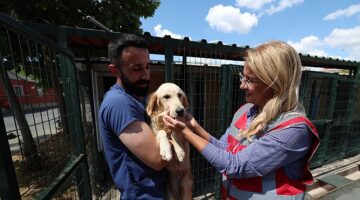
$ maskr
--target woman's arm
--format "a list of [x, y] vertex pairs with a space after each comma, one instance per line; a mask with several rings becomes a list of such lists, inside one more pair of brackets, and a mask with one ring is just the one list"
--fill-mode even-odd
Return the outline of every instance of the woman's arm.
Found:
[[311, 137], [305, 125], [298, 125], [263, 137], [253, 143], [243, 150], [233, 154], [221, 148], [219, 148], [203, 138], [195, 134], [181, 121], [166, 117], [164, 121], [172, 130], [184, 135], [184, 136], [219, 172], [225, 172], [228, 176], [236, 178], [245, 178], [265, 175], [277, 169], [277, 168], [285, 166], [305, 156], [311, 145]]
[[[211, 136], [206, 130], [204, 130], [202, 126], [200, 126], [193, 116], [188, 113], [187, 113], [183, 119], [184, 119], [185, 125], [189, 127], [193, 132], [194, 133], [198, 135], [204, 139], [208, 141], [210, 140]], [[173, 123], [176, 121], [172, 121]]]
[[307, 153], [312, 143], [312, 135], [309, 131], [306, 125], [301, 124], [265, 136], [255, 141], [242, 150], [234, 154], [221, 150], [210, 144], [205, 147], [201, 153], [218, 171], [225, 172], [228, 176], [236, 178], [246, 178], [265, 175], [281, 167], [285, 167], [296, 162], [301, 166], [305, 161], [303, 158]]

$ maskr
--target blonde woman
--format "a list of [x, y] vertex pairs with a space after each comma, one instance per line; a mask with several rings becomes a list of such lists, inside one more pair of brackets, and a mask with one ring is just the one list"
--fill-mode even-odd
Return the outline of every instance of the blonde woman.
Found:
[[238, 109], [224, 135], [218, 140], [205, 131], [190, 114], [183, 119], [174, 119], [168, 116], [164, 119], [167, 126], [181, 134], [219, 171], [223, 174], [222, 193], [223, 199], [303, 199], [306, 187], [313, 179], [309, 167], [310, 160], [319, 145], [319, 138], [316, 130], [312, 123], [307, 119], [298, 98], [298, 90], [301, 78], [301, 62], [297, 52], [289, 45], [280, 41], [272, 41], [248, 50], [246, 54], [243, 73], [240, 73], [240, 89], [245, 91], [247, 103]]

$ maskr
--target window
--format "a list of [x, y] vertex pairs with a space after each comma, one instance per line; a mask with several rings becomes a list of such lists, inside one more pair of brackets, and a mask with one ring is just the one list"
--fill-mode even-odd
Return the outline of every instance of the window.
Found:
[[14, 91], [17, 97], [18, 96], [23, 96], [24, 95], [23, 86], [19, 85], [14, 85], [13, 88], [14, 86]]
[[41, 88], [37, 88], [37, 95], [39, 96], [43, 96], [43, 89]]

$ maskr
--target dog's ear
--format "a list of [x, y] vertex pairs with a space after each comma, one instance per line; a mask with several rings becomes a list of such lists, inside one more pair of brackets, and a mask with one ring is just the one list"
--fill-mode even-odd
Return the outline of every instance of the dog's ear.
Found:
[[182, 103], [184, 107], [184, 108], [188, 109], [189, 106], [188, 99], [185, 93], [183, 93], [182, 98]]
[[157, 103], [157, 95], [154, 93], [152, 93], [149, 97], [148, 103], [147, 104], [146, 111], [149, 117], [150, 116], [151, 116], [153, 112], [156, 107]]

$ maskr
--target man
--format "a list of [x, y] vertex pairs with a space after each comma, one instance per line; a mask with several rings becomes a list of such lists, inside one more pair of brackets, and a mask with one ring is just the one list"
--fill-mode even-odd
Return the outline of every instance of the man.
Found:
[[99, 126], [105, 154], [110, 170], [113, 179], [121, 194], [120, 199], [164, 199], [165, 187], [166, 170], [163, 169], [166, 163], [161, 158], [155, 136], [146, 121], [145, 105], [150, 76], [150, 63], [149, 54], [147, 48], [147, 42], [142, 38], [132, 35], [126, 35], [110, 42], [108, 47], [110, 60], [111, 64], [109, 66], [111, 72], [117, 76], [117, 82], [105, 95], [99, 111]]

